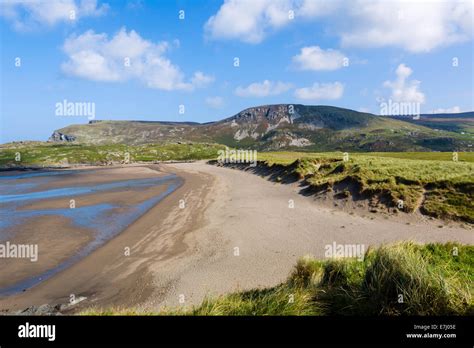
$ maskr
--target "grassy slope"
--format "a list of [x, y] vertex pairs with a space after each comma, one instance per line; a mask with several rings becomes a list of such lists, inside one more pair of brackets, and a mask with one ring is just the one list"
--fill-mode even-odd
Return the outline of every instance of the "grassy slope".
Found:
[[[282, 123], [274, 130], [267, 132], [267, 119], [257, 119], [239, 120], [240, 127], [249, 131], [249, 135], [255, 131], [259, 136], [255, 139], [250, 136], [240, 140], [234, 138], [237, 128], [231, 126], [230, 118], [219, 122], [204, 124], [167, 123], [127, 121], [103, 121], [91, 124], [71, 125], [58, 130], [61, 133], [74, 136], [78, 143], [101, 145], [118, 143], [133, 145], [157, 142], [184, 141], [218, 143], [233, 147], [250, 147], [261, 150], [277, 150], [283, 147], [300, 151], [429, 151], [469, 150], [472, 146], [472, 135], [444, 130], [435, 130], [415, 122], [375, 116], [346, 109], [326, 106], [312, 106], [294, 105], [299, 116], [293, 124]], [[290, 133], [292, 137], [309, 139], [313, 145], [305, 147], [290, 146], [285, 139]], [[311, 125], [323, 126], [323, 129], [311, 129]]]
[[161, 123], [155, 122], [119, 121], [103, 121], [92, 124], [71, 125], [58, 130], [61, 133], [75, 136], [77, 143], [83, 144], [96, 145], [124, 144], [131, 145], [148, 144], [179, 141], [184, 142], [212, 142], [211, 139], [202, 134], [202, 127], [196, 124], [165, 122]]
[[452, 132], [469, 134], [472, 136], [474, 133], [474, 112], [463, 112], [465, 113], [453, 114], [422, 114], [420, 119], [416, 120], [410, 118], [392, 117], [395, 119], [399, 119], [403, 121], [408, 122], [430, 128], [434, 129], [447, 131]]
[[[441, 151], [448, 151], [454, 149], [467, 148], [463, 140], [469, 141], [458, 134], [450, 132], [437, 132], [427, 127], [402, 121], [379, 117], [366, 126], [342, 129], [337, 132], [318, 132], [315, 136], [310, 139], [315, 143], [304, 150], [314, 151], [332, 151], [336, 150], [345, 151], [366, 151], [370, 152], [377, 151], [430, 151], [435, 149], [432, 147], [441, 147]], [[439, 140], [449, 138], [450, 140], [445, 144], [446, 140]]]
[[289, 146], [288, 149], [294, 151], [314, 151], [318, 152], [329, 151], [361, 151], [365, 152], [382, 151], [443, 151], [469, 149], [468, 144], [472, 144], [472, 137], [450, 132], [437, 132], [429, 128], [391, 119], [376, 120], [365, 126], [341, 129], [328, 129], [328, 128], [313, 130], [298, 127], [298, 124], [290, 125], [283, 124], [279, 128], [264, 134], [261, 139], [246, 138], [238, 141], [233, 138], [235, 130], [229, 127], [210, 132], [209, 135], [215, 142], [225, 144], [232, 147], [250, 147], [265, 151], [280, 149], [280, 143], [286, 134], [290, 133], [300, 138], [305, 138], [311, 141], [312, 145], [304, 147]]
[[342, 153], [299, 153], [284, 152], [280, 153], [261, 153], [259, 159], [269, 166], [285, 166], [289, 169], [286, 174], [294, 173], [307, 182], [316, 192], [331, 192], [336, 185], [339, 189], [346, 187], [346, 196], [354, 195], [353, 188], [357, 188], [356, 194], [369, 198], [376, 197], [384, 200], [389, 207], [397, 207], [399, 200], [403, 201], [403, 211], [412, 212], [420, 208], [421, 212], [436, 217], [456, 219], [474, 223], [474, 153], [458, 153], [458, 162], [452, 161], [452, 153], [390, 153], [350, 154], [347, 162], [343, 161]]
[[473, 315], [473, 309], [474, 247], [461, 245], [453, 243], [420, 245], [409, 242], [368, 249], [363, 260], [351, 259], [333, 259], [322, 261], [306, 258], [300, 260], [286, 282], [275, 287], [235, 293], [212, 299], [208, 298], [199, 306], [184, 310], [171, 309], [156, 313], [145, 313], [132, 309], [88, 309], [81, 314], [88, 315], [283, 315]]

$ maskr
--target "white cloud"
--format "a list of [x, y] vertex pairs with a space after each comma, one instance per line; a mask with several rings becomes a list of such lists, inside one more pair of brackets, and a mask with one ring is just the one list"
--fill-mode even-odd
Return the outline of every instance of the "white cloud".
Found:
[[291, 21], [289, 14], [291, 7], [291, 1], [283, 0], [226, 0], [215, 15], [210, 17], [205, 25], [205, 30], [209, 37], [215, 39], [239, 39], [242, 41], [250, 43], [258, 43], [263, 40], [269, 30], [276, 28], [283, 27]]
[[474, 36], [472, 23], [473, 9], [473, 2], [460, 0], [446, 1], [439, 0], [431, 1], [426, 0], [408, 1], [404, 0], [371, 2], [366, 0], [358, 0], [363, 6], [353, 13], [353, 24], [351, 30], [340, 34], [343, 46], [373, 47], [394, 46], [413, 52], [427, 52], [437, 47], [469, 40]]
[[300, 54], [293, 57], [293, 62], [295, 63], [296, 67], [302, 70], [311, 70], [315, 71], [324, 70], [330, 71], [331, 70], [337, 70], [343, 66], [345, 56], [340, 52], [336, 50], [330, 49], [325, 50], [320, 48], [319, 46], [311, 46], [307, 47], [302, 47]]
[[253, 83], [245, 87], [238, 86], [235, 91], [235, 95], [242, 97], [263, 97], [281, 94], [289, 90], [292, 86], [291, 84], [278, 81], [279, 82], [268, 81], [270, 80], [265, 80], [261, 83], [257, 82]]
[[68, 57], [68, 61], [64, 62], [61, 67], [66, 74], [96, 81], [121, 81], [136, 79], [151, 88], [167, 90], [192, 90], [206, 85], [213, 81], [213, 78], [201, 72], [196, 72], [189, 82], [185, 81], [184, 76], [179, 67], [173, 64], [169, 59], [164, 56], [170, 45], [166, 42], [154, 43], [144, 39], [132, 29], [129, 33], [124, 27], [110, 39], [105, 33], [97, 34], [91, 29], [79, 36], [72, 36], [66, 39], [63, 48]]
[[343, 94], [344, 90], [344, 85], [338, 81], [333, 83], [315, 83], [309, 87], [300, 88], [295, 90], [295, 95], [298, 99], [307, 100], [335, 100], [341, 98]]
[[458, 106], [454, 106], [450, 108], [439, 108], [432, 110], [432, 113], [435, 114], [454, 113], [458, 113], [462, 112], [460, 107]]
[[3, 0], [0, 6], [0, 15], [11, 21], [16, 30], [29, 30], [41, 25], [48, 26], [53, 26], [60, 22], [68, 22], [72, 23], [84, 17], [91, 17], [103, 15], [109, 8], [109, 4], [103, 4], [99, 7], [96, 0], [48, 0], [44, 1], [40, 0]]
[[194, 75], [191, 80], [191, 84], [196, 87], [203, 87], [207, 86], [213, 82], [215, 80], [213, 76], [210, 76], [205, 74], [200, 71], [198, 71], [194, 73]]
[[[473, 19], [473, 2], [462, 0], [393, 0], [389, 1], [379, 0], [353, 0], [349, 6], [347, 2], [338, 0], [226, 0], [215, 15], [209, 18], [205, 26], [206, 34], [212, 39], [236, 39], [251, 43], [259, 43], [271, 32], [300, 20], [313, 21], [323, 18], [328, 20], [327, 29], [339, 36], [343, 46], [371, 47], [394, 46], [413, 52], [427, 52], [437, 47], [470, 40], [474, 37]], [[289, 19], [289, 10], [293, 10], [295, 14], [294, 20]]]
[[214, 97], [207, 97], [205, 100], [206, 104], [212, 108], [217, 109], [219, 109], [223, 107], [224, 105], [224, 101], [222, 97], [216, 96]]
[[412, 69], [408, 67], [404, 64], [401, 64], [397, 67], [396, 72], [397, 78], [393, 81], [384, 81], [384, 87], [390, 88], [392, 92], [391, 99], [396, 102], [401, 102], [408, 103], [413, 102], [421, 104], [425, 102], [425, 96], [419, 89], [420, 85], [420, 81], [414, 80], [407, 80], [412, 73]]

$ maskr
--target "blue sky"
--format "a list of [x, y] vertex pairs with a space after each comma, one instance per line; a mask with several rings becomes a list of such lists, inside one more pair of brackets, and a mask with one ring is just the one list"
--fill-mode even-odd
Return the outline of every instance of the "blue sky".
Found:
[[[95, 119], [136, 120], [213, 121], [228, 117], [250, 106], [275, 103], [290, 103], [334, 105], [379, 114], [381, 101], [418, 103], [423, 113], [438, 111], [456, 112], [473, 110], [473, 1], [441, 1], [309, 0], [137, 1], [53, 0], [37, 1], [5, 0], [0, 6], [1, 64], [1, 124], [0, 143], [16, 140], [46, 140], [53, 130], [70, 124], [89, 122], [86, 116], [56, 116], [56, 104], [64, 101], [95, 103]], [[179, 113], [179, 105], [186, 107], [183, 115]], [[239, 67], [234, 66], [234, 58], [239, 58]], [[184, 19], [179, 19], [180, 11], [184, 11]]]

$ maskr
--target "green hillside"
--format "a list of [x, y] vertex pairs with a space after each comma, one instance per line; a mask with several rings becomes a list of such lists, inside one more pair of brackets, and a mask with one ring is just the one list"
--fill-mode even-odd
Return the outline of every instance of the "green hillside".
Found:
[[276, 104], [249, 108], [229, 118], [205, 124], [172, 122], [108, 121], [93, 121], [89, 124], [73, 125], [55, 131], [50, 139], [55, 142], [69, 142], [83, 144], [121, 144], [134, 145], [155, 143], [184, 142], [218, 143], [237, 148], [251, 148], [265, 151], [282, 149], [308, 151], [357, 151], [361, 152], [382, 151], [471, 151], [474, 141], [474, 136], [467, 132], [455, 132], [450, 129], [433, 129], [421, 123], [412, 122], [408, 119], [396, 119], [329, 106], [315, 106]]

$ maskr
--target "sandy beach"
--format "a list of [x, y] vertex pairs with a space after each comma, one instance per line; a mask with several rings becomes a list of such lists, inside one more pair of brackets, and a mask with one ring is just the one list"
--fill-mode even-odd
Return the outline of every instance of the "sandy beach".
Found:
[[[26, 291], [0, 299], [0, 310], [12, 312], [35, 305], [68, 303], [71, 293], [86, 300], [70, 308], [69, 314], [91, 307], [132, 307], [141, 310], [159, 310], [165, 307], [180, 307], [199, 304], [206, 295], [214, 296], [238, 290], [273, 286], [285, 280], [298, 259], [306, 255], [324, 258], [325, 245], [334, 243], [374, 245], [402, 240], [412, 240], [420, 242], [455, 241], [470, 244], [474, 242], [473, 228], [419, 217], [386, 217], [375, 214], [363, 216], [324, 206], [309, 197], [301, 195], [297, 186], [274, 183], [253, 174], [234, 169], [212, 166], [202, 162], [159, 165], [160, 174], [176, 174], [184, 180], [184, 184], [143, 215], [121, 233], [78, 262], [47, 280]], [[78, 246], [58, 240], [55, 252], [60, 253], [63, 247], [71, 249]], [[115, 169], [128, 171], [133, 175], [132, 167], [144, 174], [143, 165]], [[85, 243], [87, 234], [81, 234], [84, 240], [74, 239], [75, 243]], [[121, 199], [113, 193], [109, 193], [108, 200]], [[48, 207], [53, 207], [59, 203], [50, 200]], [[63, 220], [57, 224], [68, 225]], [[158, 193], [148, 190], [149, 195]], [[89, 181], [100, 180], [88, 177]], [[123, 250], [131, 250], [128, 255]]]

